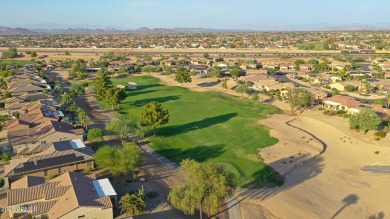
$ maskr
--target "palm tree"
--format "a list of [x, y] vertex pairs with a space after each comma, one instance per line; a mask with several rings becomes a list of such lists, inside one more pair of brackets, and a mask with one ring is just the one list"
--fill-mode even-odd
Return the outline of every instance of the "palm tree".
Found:
[[62, 97], [62, 102], [67, 104], [71, 104], [73, 102], [69, 93], [65, 93]]
[[119, 202], [121, 209], [121, 213], [126, 213], [126, 216], [135, 216], [140, 215], [145, 213], [146, 209], [146, 205], [144, 200], [142, 196], [138, 194], [127, 194], [121, 198]]
[[85, 127], [87, 130], [88, 128], [88, 124], [92, 122], [91, 121], [87, 114], [84, 110], [80, 108], [78, 111], [77, 115], [81, 125]]

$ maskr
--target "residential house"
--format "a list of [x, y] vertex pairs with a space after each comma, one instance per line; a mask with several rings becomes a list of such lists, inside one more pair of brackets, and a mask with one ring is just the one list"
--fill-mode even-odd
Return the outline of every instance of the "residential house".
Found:
[[355, 99], [354, 97], [338, 95], [336, 96], [329, 97], [322, 99], [322, 104], [325, 109], [330, 110], [334, 110], [338, 111], [341, 110], [347, 113], [351, 114], [360, 112], [360, 108], [364, 105]]
[[[327, 93], [319, 89], [315, 88], [311, 88], [307, 87], [309, 88], [302, 88], [308, 90], [313, 96], [316, 101], [317, 105], [319, 103], [321, 99], [325, 98], [329, 95]], [[289, 99], [288, 94], [291, 87], [288, 89], [284, 89], [280, 90], [281, 97], [284, 99]]]
[[37, 92], [39, 93], [26, 93], [22, 94], [19, 96], [7, 98], [5, 101], [5, 105], [7, 106], [13, 103], [17, 103], [30, 102], [38, 100], [52, 100], [53, 97], [50, 95]]
[[361, 88], [362, 84], [363, 83], [351, 81], [346, 81], [344, 82], [336, 82], [329, 84], [330, 88], [332, 89], [334, 88], [340, 91], [344, 91], [345, 90], [345, 86], [350, 85], [354, 87], [356, 91], [357, 90], [360, 88]]
[[88, 146], [87, 148], [80, 139], [70, 141], [58, 142], [53, 143], [41, 152], [37, 154], [30, 155], [25, 155], [20, 158], [11, 159], [9, 164], [4, 165], [4, 175], [6, 182], [11, 183], [27, 175], [30, 176], [46, 177], [53, 176], [69, 171], [75, 171], [84, 170], [88, 168], [94, 169], [93, 152]]
[[333, 62], [330, 64], [329, 64], [332, 69], [334, 69], [334, 68], [338, 70], [343, 70], [347, 65], [351, 65], [345, 62], [337, 62], [335, 61]]
[[213, 64], [215, 65], [213, 66], [217, 66], [223, 69], [227, 68], [229, 65], [229, 63], [225, 62], [218, 62]]
[[302, 64], [299, 66], [300, 70], [305, 71], [309, 71], [313, 70], [313, 65], [311, 64]]
[[273, 82], [275, 83], [269, 83], [263, 86], [264, 90], [266, 90], [268, 92], [272, 90], [280, 90], [278, 91], [284, 90], [291, 89], [295, 87], [295, 85], [291, 82], [286, 82], [280, 83], [276, 81]]
[[13, 116], [14, 113], [17, 112], [21, 114], [23, 113], [27, 113], [32, 110], [41, 108], [43, 106], [40, 101], [34, 101], [32, 102], [24, 102], [10, 103], [10, 104], [5, 106], [5, 110], [2, 112], [4, 112], [9, 116]]
[[250, 69], [251, 70], [247, 70], [246, 73], [248, 75], [267, 75], [267, 70], [265, 69], [254, 70]]
[[321, 102], [321, 100], [327, 97], [328, 97], [328, 93], [325, 93], [327, 92], [320, 90], [322, 89], [313, 88], [309, 87], [311, 88], [303, 88], [306, 89], [311, 93], [312, 93], [313, 96], [317, 103]]
[[257, 64], [254, 63], [250, 64], [245, 63], [241, 64], [239, 68], [243, 70], [257, 69], [255, 68], [257, 68]]
[[59, 141], [69, 140], [74, 139], [83, 139], [83, 129], [74, 129], [72, 125], [62, 122], [54, 121], [47, 119], [42, 123], [33, 127], [23, 127], [22, 129], [12, 130], [8, 130], [7, 136], [8, 140], [6, 147], [8, 149], [12, 146], [12, 151], [16, 154], [21, 150], [22, 150], [26, 147], [35, 146], [48, 143]]
[[272, 83], [277, 83], [274, 77], [266, 75], [245, 75], [247, 76], [242, 76], [238, 79], [246, 82], [250, 82], [253, 84], [252, 89], [257, 90], [263, 90], [264, 86], [264, 85]]
[[374, 109], [380, 118], [385, 121], [389, 121], [390, 119], [390, 109], [386, 108], [385, 109], [382, 105], [375, 104], [371, 105], [371, 106], [373, 110]]
[[[13, 183], [11, 190], [7, 192], [7, 210], [3, 213], [9, 218], [61, 218], [98, 218], [113, 219], [113, 202], [116, 203], [117, 195], [109, 180], [105, 179], [97, 180], [91, 176], [76, 172], [67, 172], [44, 183], [42, 177], [25, 177]], [[15, 211], [11, 209], [17, 209], [20, 211]]]
[[389, 93], [390, 91], [390, 80], [386, 79], [385, 79], [367, 78], [366, 81], [370, 83], [373, 88], [374, 86], [377, 90], [378, 91], [382, 93]]
[[289, 65], [287, 64], [281, 64], [279, 68], [280, 71], [283, 72], [287, 72], [289, 69]]

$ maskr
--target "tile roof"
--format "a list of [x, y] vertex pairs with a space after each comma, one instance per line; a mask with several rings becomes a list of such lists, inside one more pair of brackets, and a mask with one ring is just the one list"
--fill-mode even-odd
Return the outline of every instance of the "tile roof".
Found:
[[81, 135], [84, 133], [83, 129], [74, 129], [72, 125], [63, 122], [53, 121], [47, 119], [46, 121], [34, 127], [20, 130], [8, 130], [7, 136], [10, 140], [12, 145], [16, 145], [30, 143], [34, 143], [43, 138], [52, 134], [56, 132], [69, 133], [67, 134]]
[[360, 107], [362, 104], [360, 102], [349, 96], [344, 96], [339, 95], [335, 96], [329, 97], [323, 99], [323, 102], [333, 102], [344, 106], [351, 107]]
[[59, 218], [80, 207], [99, 208], [104, 209], [113, 207], [109, 196], [99, 197], [93, 185], [94, 178], [91, 177], [78, 172], [67, 172], [43, 184], [26, 188], [11, 190], [7, 193], [7, 201], [9, 206], [11, 205], [22, 204], [28, 202], [33, 202], [29, 205], [37, 211], [31, 212], [35, 215], [47, 214], [49, 218]]
[[62, 151], [47, 152], [45, 151], [30, 157], [26, 158], [15, 159], [11, 160], [10, 164], [4, 166], [4, 175], [7, 177], [24, 175], [53, 168], [66, 166], [77, 163], [90, 161], [93, 160], [93, 151], [83, 148], [79, 149], [74, 149]]
[[24, 177], [12, 183], [11, 188], [12, 189], [17, 189], [30, 187], [38, 185], [44, 183], [44, 179], [43, 177], [31, 176], [24, 176]]

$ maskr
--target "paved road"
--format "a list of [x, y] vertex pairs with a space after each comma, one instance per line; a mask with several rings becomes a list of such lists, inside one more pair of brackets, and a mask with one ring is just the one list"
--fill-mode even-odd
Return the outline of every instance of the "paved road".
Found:
[[236, 199], [238, 198], [230, 198], [227, 200], [228, 202], [227, 206], [229, 210], [229, 219], [239, 219], [241, 218], [241, 214], [238, 200]]
[[308, 88], [311, 87], [304, 84], [301, 83], [297, 80], [290, 79], [290, 77], [286, 76], [289, 74], [287, 73], [279, 73], [275, 76], [281, 79], [285, 82], [289, 82], [293, 83], [296, 87], [303, 87]]

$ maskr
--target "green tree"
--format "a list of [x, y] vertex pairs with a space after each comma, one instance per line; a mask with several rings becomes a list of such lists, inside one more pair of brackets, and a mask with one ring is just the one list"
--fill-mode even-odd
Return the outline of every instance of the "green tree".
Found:
[[64, 93], [61, 99], [61, 102], [66, 104], [70, 104], [73, 103], [73, 99], [72, 101], [71, 97], [69, 93]]
[[125, 213], [127, 217], [128, 216], [136, 216], [144, 214], [146, 211], [146, 205], [144, 199], [144, 197], [138, 194], [126, 194], [121, 198], [119, 202], [121, 210], [121, 213]]
[[300, 113], [302, 113], [305, 107], [307, 107], [313, 104], [314, 100], [314, 97], [311, 92], [305, 89], [301, 88], [294, 88], [288, 90], [288, 99], [292, 114], [293, 113], [295, 108], [301, 109]]
[[212, 77], [217, 77], [221, 76], [221, 71], [220, 67], [216, 66], [214, 66], [211, 70], [209, 76]]
[[305, 64], [305, 61], [302, 59], [296, 59], [294, 62], [294, 63], [298, 68], [301, 64]]
[[82, 85], [77, 83], [72, 83], [71, 87], [70, 88], [70, 92], [72, 92], [78, 94], [84, 94], [85, 92], [85, 86]]
[[65, 51], [64, 55], [66, 56], [70, 56], [71, 55], [69, 51]]
[[104, 135], [103, 130], [102, 130], [98, 128], [93, 128], [89, 130], [88, 131], [87, 137], [88, 141], [93, 142], [99, 142], [103, 141], [103, 139]]
[[204, 54], [203, 52], [203, 58], [208, 59], [209, 57], [209, 53], [205, 52]]
[[188, 83], [192, 81], [191, 77], [189, 71], [190, 73], [190, 71], [186, 69], [181, 69], [183, 70], [178, 70], [175, 74], [175, 81], [176, 81], [182, 84], [183, 87], [184, 83]]
[[355, 90], [355, 87], [353, 85], [347, 84], [348, 85], [344, 86], [344, 89], [349, 92], [351, 92]]
[[222, 204], [223, 200], [233, 193], [234, 189], [233, 178], [233, 174], [226, 171], [220, 166], [209, 163], [200, 163], [193, 160], [188, 160], [188, 159], [181, 162], [180, 166], [184, 173], [187, 183], [184, 187], [176, 187], [171, 190], [168, 196], [168, 199], [172, 204], [176, 208], [188, 215], [193, 215], [196, 208], [199, 208], [200, 214], [201, 219], [203, 210], [208, 213], [213, 213], [217, 212], [219, 206]]
[[35, 51], [31, 53], [30, 56], [31, 57], [33, 58], [38, 56], [36, 52]]
[[96, 97], [99, 100], [103, 100], [105, 97], [106, 91], [110, 86], [111, 88], [112, 81], [111, 83], [110, 79], [108, 75], [108, 72], [103, 70], [99, 70], [97, 74], [96, 79], [94, 83], [94, 90]]
[[86, 112], [86, 111], [80, 108], [79, 108], [77, 112], [77, 116], [79, 121], [81, 125], [82, 127], [83, 125], [86, 129], [88, 128], [88, 124], [92, 123], [91, 122], [91, 121]]
[[113, 101], [116, 105], [117, 103], [117, 109], [119, 109], [119, 104], [124, 100], [127, 98], [127, 93], [126, 95], [125, 89], [119, 88], [115, 88], [114, 97], [114, 101]]
[[123, 148], [119, 148], [113, 147], [106, 145], [98, 149], [94, 155], [94, 159], [99, 168], [107, 168], [113, 176], [127, 175], [133, 171], [137, 168], [141, 166], [142, 163], [141, 150], [138, 146], [132, 143], [124, 144]]
[[172, 74], [173, 72], [173, 68], [171, 66], [168, 66], [164, 67], [164, 72], [167, 74]]
[[40, 70], [38, 73], [38, 74], [41, 78], [45, 77], [46, 74], [44, 70]]
[[308, 60], [308, 63], [314, 65], [318, 65], [319, 63], [320, 62], [316, 59], [312, 59]]
[[243, 98], [243, 95], [244, 93], [249, 94], [249, 86], [246, 84], [239, 84], [236, 88], [235, 90], [236, 92], [241, 94]]
[[240, 71], [237, 69], [235, 68], [230, 70], [230, 75], [231, 75], [236, 78], [240, 76]]
[[156, 127], [165, 124], [169, 122], [169, 119], [170, 115], [168, 111], [169, 110], [164, 110], [161, 104], [157, 102], [153, 101], [153, 102], [147, 104], [142, 107], [141, 110], [140, 119], [141, 125], [146, 126], [153, 130], [154, 136], [156, 133]]
[[120, 73], [126, 73], [128, 71], [126, 67], [125, 66], [121, 66], [118, 71]]
[[227, 80], [227, 78], [225, 78], [221, 84], [222, 88], [227, 89], [228, 89]]
[[376, 114], [375, 110], [371, 108], [362, 108], [359, 113], [358, 113], [351, 115], [350, 120], [349, 119], [351, 128], [358, 128], [364, 132], [365, 133], [370, 130], [376, 130], [381, 123], [381, 121], [380, 117]]
[[9, 152], [3, 152], [1, 155], [1, 160], [5, 162], [8, 162], [11, 158], [11, 156]]
[[4, 52], [3, 51], [2, 58], [6, 59], [7, 58], [16, 58], [18, 57], [17, 48], [15, 47], [10, 47], [9, 46], [8, 51]]
[[142, 129], [142, 128], [139, 123], [128, 118], [125, 118], [121, 117], [117, 120], [114, 120], [108, 123], [105, 128], [106, 128], [107, 131], [110, 131], [121, 137], [121, 139], [122, 139], [127, 136], [135, 135], [141, 137], [143, 136], [138, 135]]

